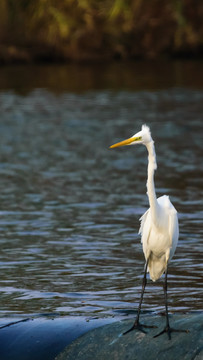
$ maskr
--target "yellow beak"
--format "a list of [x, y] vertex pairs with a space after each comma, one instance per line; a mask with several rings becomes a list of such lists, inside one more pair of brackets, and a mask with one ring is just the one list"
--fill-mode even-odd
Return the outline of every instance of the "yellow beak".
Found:
[[110, 148], [114, 148], [127, 145], [131, 145], [133, 142], [140, 141], [142, 139], [141, 136], [136, 137], [134, 136], [120, 142], [114, 144], [109, 147]]

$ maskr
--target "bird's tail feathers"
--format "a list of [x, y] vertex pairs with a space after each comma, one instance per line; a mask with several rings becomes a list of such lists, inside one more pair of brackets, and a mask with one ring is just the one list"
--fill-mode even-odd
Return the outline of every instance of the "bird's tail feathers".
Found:
[[148, 269], [150, 276], [151, 280], [154, 281], [158, 280], [162, 275], [165, 272], [167, 265], [165, 254], [164, 253], [161, 257], [157, 257], [153, 254], [151, 254], [149, 260], [148, 265]]

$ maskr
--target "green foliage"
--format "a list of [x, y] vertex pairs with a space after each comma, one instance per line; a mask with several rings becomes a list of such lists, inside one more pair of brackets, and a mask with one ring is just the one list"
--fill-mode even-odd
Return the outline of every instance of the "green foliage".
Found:
[[58, 51], [65, 57], [78, 59], [88, 57], [110, 57], [114, 56], [125, 57], [152, 57], [166, 52], [175, 52], [201, 48], [203, 39], [203, 24], [202, 19], [203, 13], [202, 0], [170, 0], [166, 1], [161, 0], [61, 0], [0, 0], [0, 40], [18, 46], [30, 46], [49, 47]]

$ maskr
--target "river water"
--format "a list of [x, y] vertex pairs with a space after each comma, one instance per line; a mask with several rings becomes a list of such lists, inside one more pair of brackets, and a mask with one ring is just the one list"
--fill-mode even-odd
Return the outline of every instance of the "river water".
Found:
[[[108, 146], [139, 131], [143, 123], [149, 124], [155, 142], [158, 166], [155, 179], [157, 196], [168, 194], [179, 214], [180, 236], [178, 247], [169, 268], [169, 306], [171, 311], [190, 311], [202, 309], [202, 204], [203, 90], [202, 63], [179, 62], [161, 65], [141, 63], [132, 65], [78, 66], [29, 66], [1, 68], [0, 115], [0, 263], [1, 274], [0, 283], [0, 304], [1, 316], [52, 313], [68, 315], [82, 315], [88, 318], [112, 316], [128, 313], [136, 308], [139, 300], [144, 263], [144, 258], [138, 233], [140, 217], [148, 207], [146, 192], [147, 153], [143, 146], [109, 150]], [[160, 311], [164, 309], [163, 278], [155, 283], [149, 281], [143, 304], [143, 310]]]

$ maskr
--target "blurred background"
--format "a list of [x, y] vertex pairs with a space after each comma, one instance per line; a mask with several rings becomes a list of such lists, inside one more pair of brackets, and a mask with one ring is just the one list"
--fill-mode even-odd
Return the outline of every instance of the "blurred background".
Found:
[[[169, 311], [196, 311], [202, 309], [202, 195], [203, 66], [202, 56], [203, 2], [196, 0], [151, 1], [95, 0], [28, 0], [0, 0], [0, 271], [0, 318], [56, 313], [60, 315], [82, 315], [88, 318], [128, 315], [136, 309], [139, 301], [144, 262], [139, 234], [139, 217], [149, 208], [146, 194], [147, 154], [143, 146], [109, 150], [109, 145], [132, 135], [138, 131], [145, 122], [150, 127], [156, 148], [158, 167], [155, 178], [157, 197], [168, 193], [179, 214], [180, 238], [177, 250], [169, 269]], [[164, 307], [162, 285], [163, 279], [155, 283], [149, 282], [144, 299], [143, 309], [162, 313]]]
[[15, 61], [26, 62], [39, 60], [50, 61], [74, 59], [78, 61], [116, 59], [154, 58], [158, 56], [202, 56], [203, 42], [203, 5], [201, 0], [171, 0], [167, 1], [155, 0], [148, 1], [140, 0], [65, 0], [60, 1], [55, 0], [0, 0], [0, 60], [5, 63]]

